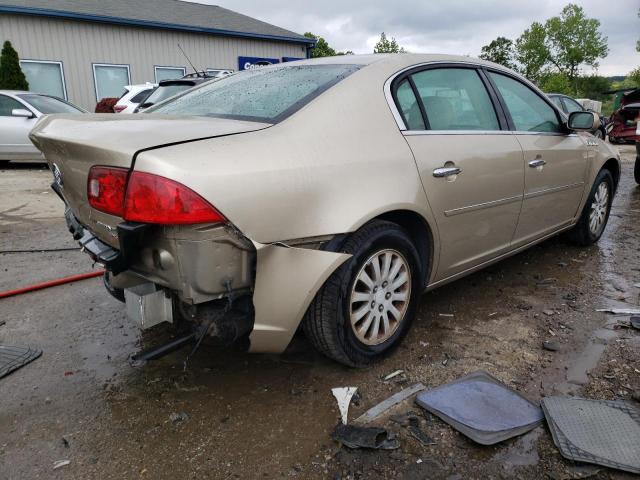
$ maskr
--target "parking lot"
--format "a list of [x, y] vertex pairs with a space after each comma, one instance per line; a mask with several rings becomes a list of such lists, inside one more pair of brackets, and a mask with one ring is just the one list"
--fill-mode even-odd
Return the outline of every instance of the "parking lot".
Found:
[[[416, 324], [396, 353], [369, 369], [347, 369], [315, 353], [302, 335], [296, 336], [285, 355], [273, 356], [226, 352], [204, 345], [183, 369], [186, 349], [139, 367], [129, 361], [131, 354], [168, 336], [166, 331], [142, 335], [125, 317], [124, 306], [108, 295], [98, 278], [0, 300], [0, 341], [5, 344], [38, 346], [44, 352], [41, 358], [0, 381], [0, 478], [324, 478], [499, 478], [516, 474], [519, 478], [578, 478], [586, 472], [597, 478], [628, 478], [616, 471], [579, 468], [562, 459], [545, 427], [493, 447], [480, 447], [431, 416], [424, 430], [436, 443], [424, 448], [399, 426], [383, 418], [380, 422], [399, 435], [401, 448], [392, 452], [343, 450], [329, 437], [340, 416], [330, 388], [338, 386], [357, 386], [361, 397], [349, 414], [353, 418], [393, 393], [418, 381], [431, 388], [478, 369], [486, 370], [533, 400], [555, 393], [570, 393], [596, 399], [637, 398], [640, 391], [640, 333], [614, 325], [623, 318], [594, 311], [603, 307], [632, 307], [638, 305], [640, 273], [637, 257], [640, 246], [640, 190], [632, 179], [634, 147], [621, 146], [623, 173], [609, 224], [601, 241], [587, 250], [574, 248], [557, 237], [487, 269], [423, 296]], [[50, 189], [50, 171], [39, 165], [11, 165], [0, 170], [0, 291], [91, 270], [90, 259], [77, 250], [39, 251], [75, 247], [65, 227], [62, 204]], [[543, 350], [542, 341], [552, 339], [560, 344], [558, 352]], [[399, 368], [405, 372], [387, 382], [381, 379]], [[398, 406], [398, 411], [421, 410], [409, 403]], [[70, 460], [64, 468], [52, 470], [57, 460]], [[11, 250], [35, 250], [27, 253], [6, 253]]]

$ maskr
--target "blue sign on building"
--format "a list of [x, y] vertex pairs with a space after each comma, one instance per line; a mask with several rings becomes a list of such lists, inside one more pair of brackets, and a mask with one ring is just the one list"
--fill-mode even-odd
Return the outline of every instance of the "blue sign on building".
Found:
[[269, 65], [280, 63], [278, 59], [257, 57], [239, 56], [238, 59], [239, 70], [247, 70]]

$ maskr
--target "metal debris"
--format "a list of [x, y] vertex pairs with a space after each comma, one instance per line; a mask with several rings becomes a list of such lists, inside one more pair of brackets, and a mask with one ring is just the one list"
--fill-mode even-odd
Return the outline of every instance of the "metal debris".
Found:
[[395, 394], [371, 408], [355, 420], [355, 423], [366, 424], [373, 420], [390, 408], [407, 399], [418, 392], [427, 388], [421, 383], [417, 383]]

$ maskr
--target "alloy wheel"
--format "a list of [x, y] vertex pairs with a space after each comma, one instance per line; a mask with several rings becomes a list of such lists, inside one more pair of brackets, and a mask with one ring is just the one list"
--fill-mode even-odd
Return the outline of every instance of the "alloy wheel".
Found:
[[591, 206], [589, 217], [589, 228], [591, 233], [596, 236], [600, 234], [605, 224], [607, 214], [609, 199], [609, 187], [607, 183], [603, 181], [599, 185], [595, 193]]
[[378, 345], [391, 338], [400, 325], [406, 313], [411, 297], [411, 271], [408, 262], [400, 252], [392, 249], [386, 249], [375, 253], [366, 261], [358, 273], [353, 285], [350, 298], [350, 321], [353, 332], [358, 340], [367, 345]]

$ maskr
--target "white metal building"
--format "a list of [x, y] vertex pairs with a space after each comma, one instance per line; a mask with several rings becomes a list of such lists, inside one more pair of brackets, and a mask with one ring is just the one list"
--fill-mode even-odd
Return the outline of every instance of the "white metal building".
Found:
[[179, 44], [198, 70], [240, 70], [254, 66], [306, 58], [315, 41], [296, 33], [220, 7], [173, 0], [0, 0], [0, 43], [9, 40], [18, 52], [22, 68], [33, 91], [59, 96], [91, 111], [102, 97], [120, 97], [126, 85], [179, 77], [193, 70], [178, 46]]

